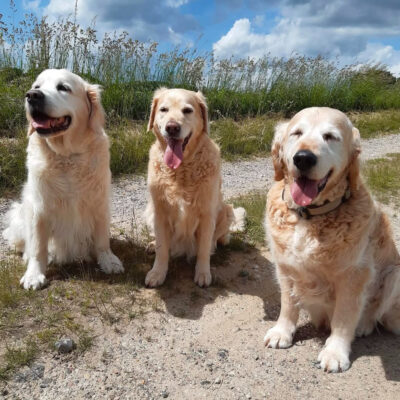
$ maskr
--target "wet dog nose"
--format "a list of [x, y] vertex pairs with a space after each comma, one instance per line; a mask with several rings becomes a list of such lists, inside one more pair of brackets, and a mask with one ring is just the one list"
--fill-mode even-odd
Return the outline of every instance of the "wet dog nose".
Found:
[[308, 150], [300, 150], [294, 155], [293, 160], [296, 167], [301, 171], [306, 171], [310, 169], [317, 164], [317, 157], [315, 154]]
[[179, 136], [181, 127], [180, 126], [177, 122], [173, 121], [169, 121], [166, 125], [166, 128], [165, 128], [169, 136], [174, 137], [175, 137]]
[[42, 91], [37, 89], [31, 89], [33, 90], [29, 90], [26, 94], [26, 96], [28, 103], [36, 103], [41, 101], [44, 99], [44, 95]]

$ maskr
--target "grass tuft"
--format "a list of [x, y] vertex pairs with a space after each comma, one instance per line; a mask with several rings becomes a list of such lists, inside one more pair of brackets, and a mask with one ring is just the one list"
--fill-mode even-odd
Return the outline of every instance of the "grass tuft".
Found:
[[28, 340], [24, 345], [16, 346], [18, 345], [7, 346], [5, 351], [3, 364], [0, 367], [0, 380], [5, 380], [9, 378], [12, 374], [22, 367], [30, 364], [35, 358], [38, 352], [38, 347], [36, 343], [32, 340]]
[[387, 154], [387, 157], [370, 160], [367, 161], [363, 169], [363, 173], [367, 180], [367, 184], [380, 201], [387, 204], [392, 203], [399, 204], [400, 186], [400, 153]]
[[231, 200], [235, 208], [236, 207], [244, 207], [247, 213], [246, 222], [246, 229], [244, 233], [238, 233], [239, 237], [247, 243], [254, 245], [261, 245], [265, 242], [264, 221], [266, 202], [266, 193], [260, 192], [253, 192], [253, 193], [235, 198]]

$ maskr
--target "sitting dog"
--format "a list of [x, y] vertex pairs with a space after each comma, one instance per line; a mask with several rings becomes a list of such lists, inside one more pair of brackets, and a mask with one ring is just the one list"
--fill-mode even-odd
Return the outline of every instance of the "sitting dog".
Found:
[[212, 280], [210, 269], [210, 255], [218, 242], [226, 245], [229, 241], [229, 232], [235, 230], [244, 230], [245, 212], [244, 208], [234, 209], [223, 202], [221, 190], [220, 155], [218, 146], [208, 137], [208, 116], [205, 98], [201, 93], [180, 89], [169, 89], [161, 88], [155, 92], [152, 104], [148, 130], [154, 130], [157, 140], [150, 150], [148, 173], [148, 185], [151, 197], [146, 212], [148, 225], [155, 236], [155, 246], [156, 256], [153, 268], [148, 273], [145, 280], [146, 286], [153, 287], [161, 285], [165, 280], [168, 268], [169, 252], [173, 256], [186, 254], [188, 258], [197, 255], [194, 280], [201, 287], [210, 285]]
[[29, 139], [27, 160], [28, 178], [23, 190], [21, 203], [14, 203], [8, 214], [9, 226], [2, 234], [11, 246], [24, 253], [24, 258], [27, 262], [27, 271], [20, 281], [25, 289], [37, 289], [44, 285], [46, 269], [49, 260], [58, 263], [64, 263], [79, 260], [89, 260], [93, 254], [96, 258], [102, 271], [106, 273], [116, 273], [124, 271], [121, 262], [110, 250], [109, 240], [110, 208], [109, 199], [110, 195], [111, 175], [109, 167], [109, 142], [103, 128], [104, 122], [104, 112], [100, 102], [100, 90], [98, 86], [89, 84], [78, 76], [66, 70], [44, 70], [37, 78], [32, 87], [26, 94], [26, 112], [29, 125], [28, 131]]
[[315, 327], [328, 327], [331, 333], [318, 357], [321, 368], [329, 372], [345, 371], [350, 367], [349, 356], [354, 335], [369, 335], [378, 322], [394, 333], [400, 334], [400, 257], [393, 240], [388, 219], [371, 197], [359, 175], [360, 134], [344, 113], [334, 109], [313, 107], [299, 112], [290, 121], [277, 126], [272, 149], [272, 155], [276, 182], [269, 191], [267, 199], [266, 228], [281, 291], [281, 312], [276, 325], [268, 331], [264, 339], [266, 346], [273, 348], [288, 348], [292, 343], [300, 308], [307, 310]]

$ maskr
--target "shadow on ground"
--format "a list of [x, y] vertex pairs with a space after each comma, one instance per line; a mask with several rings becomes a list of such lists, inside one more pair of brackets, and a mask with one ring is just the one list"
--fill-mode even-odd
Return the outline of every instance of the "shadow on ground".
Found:
[[[113, 239], [112, 244], [113, 251], [122, 259], [126, 270], [124, 274], [116, 275], [107, 275], [98, 270], [95, 264], [72, 264], [61, 268], [57, 267], [51, 267], [48, 274], [49, 281], [70, 279], [103, 283], [104, 285], [127, 284], [148, 296], [155, 295], [161, 299], [165, 306], [166, 312], [174, 317], [195, 320], [200, 319], [207, 305], [215, 302], [217, 298], [235, 295], [239, 296], [246, 295], [256, 296], [262, 299], [264, 307], [264, 320], [273, 322], [278, 318], [280, 309], [279, 290], [275, 280], [273, 267], [269, 260], [268, 251], [242, 243], [238, 246], [218, 249], [211, 262], [213, 281], [212, 286], [206, 289], [199, 288], [193, 281], [194, 275], [194, 262], [189, 262], [185, 259], [170, 260], [170, 267], [166, 281], [162, 287], [155, 289], [144, 289], [144, 279], [154, 260], [154, 256], [147, 254], [145, 248], [130, 241]], [[398, 349], [400, 345], [400, 336], [396, 336], [381, 329], [366, 338], [357, 338], [353, 344], [352, 361], [367, 356], [379, 356], [382, 361], [387, 380], [400, 381], [400, 364], [398, 356]], [[294, 339], [294, 346], [301, 346], [303, 341], [318, 339], [322, 347], [329, 333], [316, 330], [310, 322], [299, 326]]]

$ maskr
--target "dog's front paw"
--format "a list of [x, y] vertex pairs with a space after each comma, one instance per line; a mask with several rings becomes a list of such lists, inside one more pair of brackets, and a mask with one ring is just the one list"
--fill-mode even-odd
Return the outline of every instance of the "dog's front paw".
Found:
[[97, 260], [101, 270], [105, 273], [107, 274], [120, 273], [124, 272], [124, 268], [121, 261], [120, 261], [118, 257], [113, 254], [111, 250], [110, 250], [99, 253], [98, 260]]
[[350, 352], [349, 346], [341, 339], [332, 338], [328, 338], [326, 344], [325, 348], [319, 353], [318, 360], [320, 364], [321, 369], [327, 372], [342, 372], [347, 370], [350, 366], [349, 354]]
[[277, 325], [272, 328], [268, 330], [264, 338], [264, 343], [266, 347], [277, 349], [278, 348], [287, 348], [292, 345], [293, 335], [292, 330]]
[[196, 267], [195, 274], [194, 282], [200, 287], [209, 287], [212, 281], [212, 274], [211, 276], [210, 268], [200, 268]]
[[153, 288], [162, 285], [166, 279], [167, 269], [162, 269], [155, 267], [153, 267], [147, 274], [145, 280], [145, 285], [148, 287]]
[[46, 279], [45, 275], [40, 272], [29, 272], [27, 271], [22, 278], [21, 277], [20, 283], [24, 288], [25, 289], [31, 289], [36, 290], [42, 288], [46, 283]]

